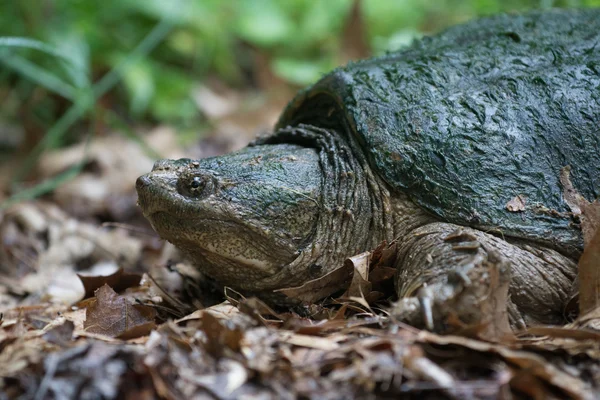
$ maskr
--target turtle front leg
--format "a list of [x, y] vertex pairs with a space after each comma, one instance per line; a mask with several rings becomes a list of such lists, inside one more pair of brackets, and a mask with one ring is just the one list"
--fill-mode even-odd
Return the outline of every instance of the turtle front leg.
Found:
[[448, 317], [452, 314], [466, 324], [470, 325], [485, 322], [487, 309], [484, 304], [492, 294], [490, 267], [494, 266], [500, 274], [500, 285], [509, 280], [507, 308], [511, 328], [517, 329], [536, 324], [555, 324], [564, 322], [563, 312], [577, 271], [576, 262], [553, 250], [525, 243], [510, 242], [478, 230], [447, 223], [431, 223], [413, 230], [399, 239], [398, 246], [396, 287], [400, 299], [392, 313], [414, 325], [438, 331], [446, 330]]

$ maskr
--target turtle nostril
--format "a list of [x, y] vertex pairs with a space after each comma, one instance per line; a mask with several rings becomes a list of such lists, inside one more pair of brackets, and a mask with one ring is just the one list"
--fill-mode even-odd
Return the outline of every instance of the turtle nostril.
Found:
[[151, 180], [148, 174], [144, 175], [143, 175], [137, 178], [136, 183], [136, 190], [140, 191], [139, 190], [147, 187], [151, 185]]
[[153, 172], [158, 171], [166, 171], [175, 170], [179, 167], [189, 164], [193, 161], [187, 158], [177, 160], [165, 159], [157, 160], [154, 164], [152, 170]]
[[153, 166], [152, 171], [167, 171], [171, 169], [172, 164], [172, 160], [165, 159], [161, 159], [156, 161]]

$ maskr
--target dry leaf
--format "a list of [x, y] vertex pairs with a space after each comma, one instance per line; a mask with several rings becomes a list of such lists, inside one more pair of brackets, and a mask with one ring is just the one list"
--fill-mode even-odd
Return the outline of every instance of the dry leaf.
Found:
[[369, 273], [369, 280], [372, 284], [372, 290], [384, 293], [395, 293], [395, 283], [393, 278], [395, 277], [397, 270], [395, 265], [397, 256], [397, 240], [394, 240], [388, 245], [386, 241], [383, 242], [372, 252], [371, 269]]
[[[574, 323], [569, 325], [571, 327], [547, 326], [536, 326], [527, 329], [522, 335], [527, 335], [546, 336], [554, 338], [565, 338], [577, 340], [591, 340], [600, 342], [600, 332], [591, 330], [582, 329], [579, 327], [575, 328], [576, 324]], [[600, 313], [597, 313], [596, 318], [600, 317]]]
[[221, 319], [230, 319], [235, 315], [239, 313], [239, 309], [231, 304], [228, 300], [219, 304], [201, 310], [197, 310], [190, 314], [182, 318], [175, 321], [175, 323], [179, 323], [184, 322], [190, 320], [197, 320], [201, 319], [205, 313], [210, 313], [215, 317]]
[[489, 297], [482, 304], [482, 315], [487, 316], [483, 329], [478, 335], [480, 338], [492, 341], [511, 340], [514, 338], [509, 322], [507, 305], [509, 301], [508, 295], [510, 283], [510, 268], [506, 265], [502, 265], [504, 260], [494, 254], [490, 254], [489, 267], [487, 270], [489, 274]]
[[[600, 331], [600, 306], [597, 307], [590, 310], [586, 313], [579, 316], [578, 319], [571, 324], [570, 325], [575, 327], [592, 329], [595, 332]], [[600, 344], [600, 337], [599, 339], [598, 339]]]
[[571, 168], [568, 166], [561, 169], [560, 176], [560, 181], [563, 187], [563, 196], [565, 201], [571, 210], [574, 216], [580, 217], [581, 223], [581, 227], [584, 239], [584, 246], [587, 246], [600, 226], [600, 203], [597, 199], [592, 203], [579, 194], [577, 190], [573, 185], [570, 179], [570, 174]]
[[520, 195], [518, 195], [509, 201], [506, 205], [506, 209], [511, 212], [520, 212], [525, 210], [526, 200], [524, 196]]
[[72, 322], [74, 325], [75, 333], [78, 334], [85, 331], [84, 327], [86, 319], [86, 310], [86, 308], [79, 309], [63, 313], [64, 318], [68, 321]]
[[379, 266], [375, 265], [369, 274], [369, 280], [373, 285], [380, 284], [385, 281], [389, 281], [395, 276], [396, 272], [396, 268], [383, 266]]
[[369, 280], [369, 270], [372, 256], [372, 252], [368, 251], [349, 258], [345, 262], [344, 264], [353, 269], [352, 280], [349, 287], [342, 297], [364, 297], [370, 293], [372, 286]]
[[94, 296], [96, 290], [105, 285], [110, 286], [115, 292], [120, 292], [128, 288], [138, 286], [140, 283], [142, 276], [141, 274], [131, 273], [127, 273], [121, 268], [120, 268], [111, 275], [103, 276], [88, 276], [77, 274], [78, 277], [81, 281], [84, 287], [85, 291], [84, 299]]
[[27, 398], [44, 399], [112, 399], [117, 398], [146, 400], [153, 397], [148, 396], [148, 390], [152, 388], [151, 381], [147, 375], [143, 374], [145, 370], [140, 357], [132, 349], [100, 342], [91, 342], [50, 354], [39, 367], [45, 372], [44, 380], [34, 389], [35, 395]]
[[363, 297], [370, 303], [382, 297], [382, 293], [372, 293], [373, 283], [380, 289], [383, 282], [391, 280], [395, 273], [395, 268], [391, 267], [396, 255], [396, 241], [392, 242], [389, 246], [384, 240], [376, 249], [356, 255], [346, 260], [342, 266], [323, 276], [307, 282], [301, 286], [277, 290], [289, 297], [307, 303], [313, 303], [346, 288], [346, 292], [340, 297]]
[[592, 239], [585, 246], [584, 251], [579, 261], [579, 301], [580, 315], [586, 314], [590, 311], [600, 307], [600, 229], [598, 229]]
[[319, 278], [307, 282], [301, 286], [297, 287], [281, 289], [276, 291], [286, 295], [291, 298], [307, 303], [311, 303], [331, 295], [338, 291], [347, 287], [352, 280], [353, 266], [345, 263], [342, 267], [338, 268]]
[[222, 354], [227, 349], [238, 351], [240, 348], [240, 342], [244, 334], [241, 330], [236, 327], [226, 326], [220, 322], [220, 319], [209, 313], [204, 313], [202, 320], [202, 329], [206, 335], [209, 343], [209, 350], [214, 354], [218, 356]]
[[323, 338], [315, 336], [306, 335], [293, 333], [289, 332], [281, 332], [280, 337], [280, 341], [287, 343], [297, 346], [323, 350], [327, 351], [332, 350], [339, 348], [338, 344], [329, 338]]
[[596, 200], [591, 203], [581, 195], [573, 185], [570, 179], [570, 174], [571, 168], [568, 166], [561, 169], [560, 177], [560, 181], [563, 187], [563, 195], [565, 201], [575, 216], [578, 216], [581, 221], [581, 227], [584, 239], [584, 252], [579, 262], [579, 305], [580, 314], [584, 314], [600, 306], [600, 201]]
[[86, 315], [86, 320], [83, 328], [88, 332], [123, 339], [129, 339], [146, 335], [155, 327], [154, 319], [155, 317], [155, 312], [153, 308], [137, 304], [131, 305], [127, 299], [118, 295], [109, 285], [104, 285], [95, 292], [96, 301], [87, 306]]
[[425, 343], [434, 343], [440, 345], [448, 345], [452, 344], [466, 347], [473, 350], [498, 354], [507, 361], [523, 370], [528, 374], [531, 373], [537, 378], [561, 390], [571, 398], [580, 399], [591, 399], [592, 397], [588, 387], [580, 380], [560, 370], [545, 359], [539, 355], [525, 351], [513, 350], [501, 344], [493, 344], [458, 336], [441, 336], [422, 330], [419, 334], [419, 341]]
[[49, 330], [45, 333], [43, 337], [47, 342], [56, 344], [62, 347], [67, 347], [70, 343], [75, 327], [74, 323], [65, 319], [65, 322], [60, 325], [54, 326]]

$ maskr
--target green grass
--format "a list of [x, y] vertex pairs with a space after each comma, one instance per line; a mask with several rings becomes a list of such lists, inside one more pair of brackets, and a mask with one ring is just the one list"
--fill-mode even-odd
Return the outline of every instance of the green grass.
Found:
[[[37, 83], [50, 91], [62, 96], [74, 102], [69, 109], [56, 121], [23, 161], [21, 168], [12, 178], [12, 182], [16, 185], [30, 172], [41, 153], [48, 148], [53, 148], [60, 144], [62, 138], [71, 127], [93, 109], [97, 100], [116, 85], [130, 65], [148, 55], [166, 36], [171, 30], [173, 25], [168, 19], [164, 19], [156, 25], [138, 45], [118, 64], [94, 84], [84, 86], [66, 93], [64, 91], [72, 88], [51, 73], [39, 68], [20, 57], [5, 53], [0, 60], [5, 64], [22, 74], [25, 78]], [[19, 191], [1, 205], [5, 207], [15, 202], [37, 197], [48, 192], [77, 175], [86, 161], [85, 155], [81, 162], [47, 181], [39, 183], [33, 187]], [[13, 48], [31, 48], [45, 53], [68, 63], [70, 60], [56, 48], [34, 40], [22, 38], [5, 38], [0, 38], [0, 44], [5, 50]], [[70, 64], [68, 69], [74, 79], [84, 72], [77, 69], [77, 65]], [[36, 74], [40, 70], [45, 74]]]

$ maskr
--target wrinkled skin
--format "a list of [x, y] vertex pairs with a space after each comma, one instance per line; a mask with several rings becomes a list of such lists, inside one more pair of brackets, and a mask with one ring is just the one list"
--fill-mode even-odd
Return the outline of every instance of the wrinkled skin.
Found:
[[[199, 269], [224, 285], [282, 304], [286, 300], [274, 290], [300, 285], [341, 265], [344, 259], [398, 238], [396, 287], [400, 298], [398, 313], [410, 323], [443, 329], [445, 304], [486, 283], [486, 269], [496, 264], [510, 283], [507, 308], [511, 325], [517, 328], [538, 323], [561, 323], [576, 274], [576, 263], [583, 246], [581, 231], [563, 197], [559, 175], [562, 167], [572, 166], [574, 186], [590, 201], [600, 194], [600, 90], [598, 25], [600, 10], [535, 12], [522, 16], [501, 16], [473, 22], [419, 42], [404, 51], [339, 68], [297, 96], [285, 110], [273, 134], [236, 153], [203, 160], [158, 161], [152, 172], [137, 179], [139, 204], [156, 231], [195, 261]], [[485, 316], [475, 311], [488, 293], [482, 290], [457, 302], [454, 312], [463, 322], [476, 323]], [[511, 211], [506, 204], [518, 195], [527, 202], [523, 210]]]

